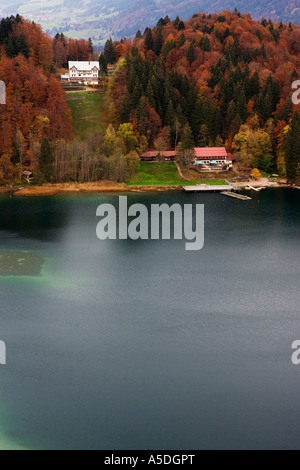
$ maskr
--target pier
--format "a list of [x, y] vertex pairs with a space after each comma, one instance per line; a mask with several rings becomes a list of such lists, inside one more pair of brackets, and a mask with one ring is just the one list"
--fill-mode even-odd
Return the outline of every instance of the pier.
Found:
[[219, 192], [230, 191], [234, 189], [232, 186], [228, 185], [197, 185], [195, 186], [183, 186], [183, 190], [186, 192]]
[[251, 200], [252, 198], [245, 195], [240, 194], [232, 192], [226, 191], [222, 192], [221, 193], [221, 194], [229, 197], [235, 198], [241, 200]]
[[[246, 201], [247, 200], [251, 200], [252, 198], [242, 194], [234, 192], [234, 191], [238, 189], [233, 186], [228, 184], [229, 185], [204, 185], [188, 186], [184, 186], [182, 189], [186, 192], [195, 192], [193, 193], [200, 192], [217, 192], [223, 195], [237, 199]], [[240, 187], [239, 190], [241, 189]]]

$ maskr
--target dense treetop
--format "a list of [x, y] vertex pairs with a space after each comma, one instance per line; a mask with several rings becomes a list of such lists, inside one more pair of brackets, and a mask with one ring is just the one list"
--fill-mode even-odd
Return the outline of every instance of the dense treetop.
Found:
[[51, 39], [45, 34], [37, 24], [26, 21], [19, 16], [3, 19], [0, 24], [0, 79], [5, 82], [7, 94], [7, 106], [0, 106], [0, 158], [10, 158], [14, 164], [22, 158], [22, 163], [34, 167], [39, 156], [40, 144], [43, 136], [52, 139], [71, 136], [71, 119], [64, 92], [59, 81], [54, 74], [54, 57]]
[[6, 107], [0, 105], [0, 181], [12, 178], [17, 167], [36, 170], [47, 167], [47, 179], [49, 179], [49, 168], [43, 162], [44, 155], [48, 152], [48, 141], [54, 141], [61, 138], [67, 139], [71, 138], [71, 116], [64, 91], [59, 80], [56, 76], [57, 68], [67, 66], [69, 60], [85, 60], [93, 58], [93, 46], [91, 41], [68, 39], [63, 34], [59, 34], [53, 39], [44, 33], [39, 25], [25, 20], [19, 15], [0, 20], [0, 79], [6, 83], [7, 101]]
[[123, 40], [114, 44], [118, 64], [117, 71], [110, 84], [111, 118], [117, 124], [131, 120], [139, 134], [147, 137], [149, 145], [153, 146], [155, 140], [164, 127], [168, 127], [171, 133], [171, 144], [175, 144], [186, 124], [190, 126], [195, 144], [199, 145], [226, 142], [227, 148], [232, 151], [233, 142], [242, 125], [246, 125], [254, 131], [258, 128], [269, 134], [272, 157], [268, 153], [259, 159], [260, 167], [266, 171], [272, 171], [277, 165], [277, 150], [283, 129], [288, 125], [295, 109], [291, 100], [291, 83], [300, 76], [300, 28], [292, 25], [276, 24], [264, 19], [260, 22], [252, 20], [250, 15], [242, 15], [237, 10], [213, 15], [197, 14], [184, 23], [178, 16], [173, 22], [167, 17], [160, 20], [154, 29], [147, 28], [144, 33], [138, 32], [134, 40]]

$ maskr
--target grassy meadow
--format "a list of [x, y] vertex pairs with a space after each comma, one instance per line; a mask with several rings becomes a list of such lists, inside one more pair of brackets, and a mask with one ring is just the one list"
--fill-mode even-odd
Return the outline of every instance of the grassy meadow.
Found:
[[199, 184], [222, 185], [226, 185], [225, 180], [209, 180], [187, 181], [180, 177], [176, 165], [172, 162], [153, 163], [147, 162], [141, 162], [136, 174], [127, 184], [130, 186], [185, 186]]
[[103, 94], [98, 92], [78, 91], [80, 92], [69, 92], [67, 95], [68, 99], [68, 103], [72, 113], [73, 125], [73, 131], [75, 136], [82, 140], [86, 139], [90, 134], [105, 130], [106, 127], [104, 117], [104, 102], [105, 98]]

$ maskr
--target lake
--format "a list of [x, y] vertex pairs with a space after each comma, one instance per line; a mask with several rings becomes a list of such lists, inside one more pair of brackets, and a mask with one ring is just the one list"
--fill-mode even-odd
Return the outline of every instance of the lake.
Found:
[[128, 193], [128, 203], [196, 203], [205, 205], [205, 246], [201, 251], [185, 252], [183, 241], [149, 240], [99, 240], [96, 236], [96, 210], [100, 203], [118, 204], [118, 194], [73, 195], [44, 198], [0, 198], [0, 282], [1, 304], [0, 339], [6, 342], [8, 363], [0, 367], [0, 447], [40, 449], [182, 449], [295, 449], [300, 447], [300, 368], [291, 363], [293, 341], [300, 340], [299, 240], [300, 236], [300, 190], [270, 189], [252, 194], [252, 201], [240, 201], [217, 194]]

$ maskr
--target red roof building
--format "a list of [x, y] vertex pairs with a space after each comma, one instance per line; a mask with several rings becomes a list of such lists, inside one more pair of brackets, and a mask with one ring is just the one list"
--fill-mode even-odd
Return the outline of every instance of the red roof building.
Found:
[[199, 147], [194, 149], [195, 153], [195, 165], [227, 165], [227, 167], [232, 167], [232, 158], [231, 154], [226, 151], [225, 147]]
[[[232, 155], [226, 151], [225, 147], [198, 147], [194, 149], [195, 157], [195, 165], [221, 166], [225, 165], [228, 167], [232, 167]], [[160, 152], [155, 150], [153, 151], [148, 151], [144, 152], [141, 156], [141, 161], [157, 161], [160, 159], [166, 161], [174, 161], [176, 158], [176, 151], [162, 151]]]
[[211, 147], [199, 148], [199, 147], [194, 149], [195, 151], [195, 156], [197, 160], [209, 160], [213, 159], [218, 160], [226, 160], [228, 156], [228, 154], [225, 148], [226, 147]]

